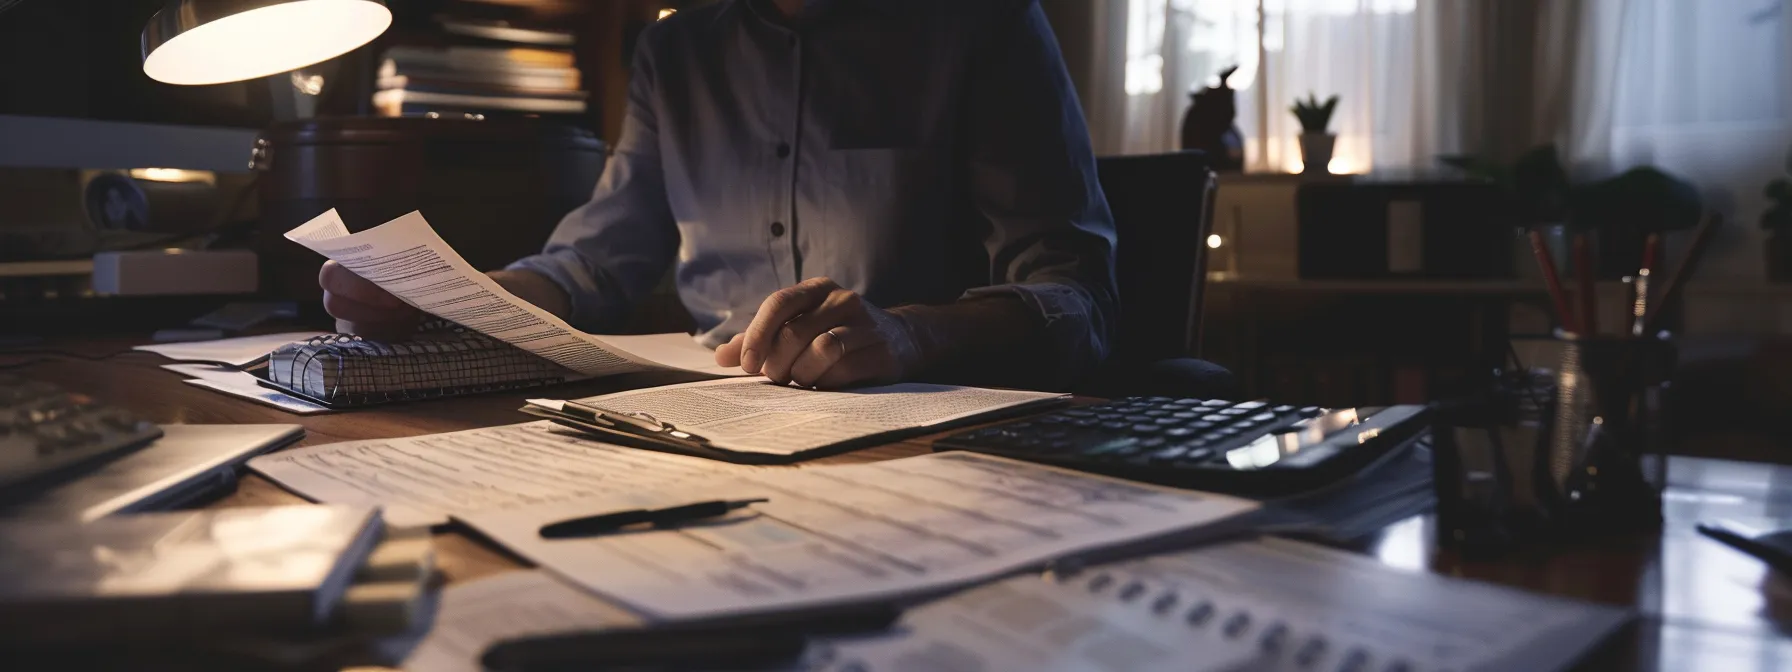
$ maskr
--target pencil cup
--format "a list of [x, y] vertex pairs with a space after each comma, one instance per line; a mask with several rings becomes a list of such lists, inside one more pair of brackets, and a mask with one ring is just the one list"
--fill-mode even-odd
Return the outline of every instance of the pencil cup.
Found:
[[1588, 337], [1574, 334], [1557, 334], [1563, 345], [1549, 413], [1545, 413], [1533, 478], [1542, 505], [1555, 532], [1581, 537], [1599, 533], [1620, 533], [1654, 529], [1660, 525], [1669, 431], [1666, 422], [1671, 379], [1678, 351], [1667, 338]]

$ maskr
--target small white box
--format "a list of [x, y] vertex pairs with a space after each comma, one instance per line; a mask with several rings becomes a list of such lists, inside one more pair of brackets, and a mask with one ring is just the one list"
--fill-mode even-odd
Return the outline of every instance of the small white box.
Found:
[[160, 250], [105, 252], [95, 254], [92, 286], [95, 293], [103, 295], [139, 296], [250, 294], [258, 290], [258, 258], [251, 250], [196, 250], [166, 249]]

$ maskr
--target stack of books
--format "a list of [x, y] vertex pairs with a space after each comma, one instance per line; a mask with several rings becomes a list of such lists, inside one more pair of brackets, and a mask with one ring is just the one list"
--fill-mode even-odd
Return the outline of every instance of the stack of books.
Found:
[[572, 48], [575, 40], [569, 32], [518, 28], [505, 23], [439, 19], [448, 45], [402, 45], [390, 47], [384, 54], [373, 99], [375, 108], [381, 116], [509, 117], [534, 116], [580, 124], [587, 109], [588, 93], [582, 90]]

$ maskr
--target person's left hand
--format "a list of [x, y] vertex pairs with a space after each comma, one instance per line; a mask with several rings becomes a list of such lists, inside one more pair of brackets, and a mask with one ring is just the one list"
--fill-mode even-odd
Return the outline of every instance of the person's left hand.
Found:
[[716, 350], [715, 359], [719, 366], [739, 366], [748, 373], [761, 374], [778, 383], [794, 383], [806, 387], [833, 389], [857, 385], [889, 383], [905, 379], [919, 368], [921, 357], [913, 335], [902, 317], [880, 308], [826, 278], [814, 278], [781, 290], [767, 298], [746, 330]]

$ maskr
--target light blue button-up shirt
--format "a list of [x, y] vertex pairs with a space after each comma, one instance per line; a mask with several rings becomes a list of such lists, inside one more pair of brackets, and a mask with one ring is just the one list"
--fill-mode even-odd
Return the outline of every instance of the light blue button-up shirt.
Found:
[[790, 23], [760, 0], [725, 0], [659, 21], [639, 36], [620, 140], [590, 202], [565, 216], [543, 252], [511, 266], [553, 278], [572, 297], [572, 324], [596, 333], [614, 327], [674, 263], [679, 297], [698, 323], [700, 341], [713, 348], [746, 328], [767, 295], [807, 278], [827, 276], [878, 306], [945, 303], [990, 292], [1016, 295], [1040, 315], [1038, 342], [1048, 380], [1066, 383], [1105, 357], [1118, 310], [1113, 273], [1114, 228], [1096, 178], [1088, 132], [1054, 37], [1035, 0], [811, 0], [801, 21]]

